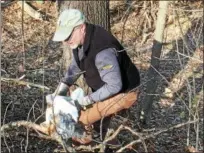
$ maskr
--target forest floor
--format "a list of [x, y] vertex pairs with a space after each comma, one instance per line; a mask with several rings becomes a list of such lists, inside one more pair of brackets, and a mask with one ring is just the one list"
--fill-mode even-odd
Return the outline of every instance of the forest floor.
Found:
[[[152, 110], [152, 115], [148, 128], [152, 134], [162, 129], [168, 128], [178, 124], [189, 122], [189, 106], [192, 114], [190, 120], [194, 120], [199, 116], [200, 120], [195, 124], [191, 124], [189, 137], [187, 136], [188, 130], [188, 125], [161, 133], [155, 137], [144, 141], [148, 152], [185, 152], [187, 147], [194, 150], [197, 145], [197, 151], [203, 151], [203, 46], [203, 12], [199, 11], [181, 11], [187, 8], [187, 10], [199, 10], [203, 8], [199, 2], [190, 5], [183, 5], [175, 21], [172, 17], [173, 11], [169, 9], [166, 28], [164, 33], [165, 43], [162, 52], [157, 78], [159, 86], [156, 92]], [[39, 123], [44, 121], [46, 104], [45, 103], [45, 95], [54, 91], [63, 75], [61, 58], [63, 49], [60, 43], [56, 43], [51, 40], [55, 29], [57, 12], [55, 3], [51, 1], [47, 1], [42, 5], [35, 2], [30, 3], [41, 12], [46, 15], [46, 19], [42, 21], [37, 20], [29, 16], [26, 12], [22, 12], [21, 7], [15, 2], [2, 10], [1, 59], [1, 125], [11, 122], [23, 120]], [[126, 6], [122, 0], [115, 2], [111, 2], [111, 31], [123, 44], [127, 49], [128, 53], [140, 71], [141, 77], [140, 95], [138, 105], [133, 106], [128, 112], [128, 118], [124, 118], [116, 115], [114, 119], [116, 126], [123, 124], [125, 119], [129, 126], [137, 131], [139, 109], [146, 94], [146, 86], [151, 79], [147, 80], [147, 71], [150, 66], [151, 54], [151, 50], [156, 20], [156, 5], [149, 2], [133, 2], [131, 10]], [[56, 142], [39, 138], [35, 131], [29, 130], [22, 127], [10, 129], [4, 133], [1, 133], [1, 152], [42, 152], [58, 152], [63, 147]], [[122, 131], [118, 137], [119, 141], [124, 145], [136, 139], [137, 138], [126, 131]], [[44, 89], [27, 85], [19, 84], [19, 80], [49, 87], [49, 91]], [[134, 152], [144, 152], [144, 146], [141, 144], [137, 144], [128, 149]], [[147, 5], [155, 6], [150, 12]], [[13, 81], [7, 78], [18, 79]], [[189, 139], [189, 146], [186, 145]], [[177, 21], [182, 24], [176, 24]]]

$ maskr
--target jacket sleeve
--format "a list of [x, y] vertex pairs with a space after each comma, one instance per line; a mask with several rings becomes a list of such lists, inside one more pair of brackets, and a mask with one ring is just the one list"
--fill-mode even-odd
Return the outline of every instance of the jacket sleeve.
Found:
[[120, 92], [122, 88], [122, 82], [120, 69], [118, 61], [115, 53], [115, 49], [113, 48], [109, 48], [102, 51], [97, 54], [95, 60], [95, 64], [99, 72], [101, 78], [105, 83], [102, 87], [97, 90], [89, 95], [90, 99], [96, 102], [98, 101], [102, 101]]
[[68, 85], [69, 86], [73, 85], [78, 78], [79, 78], [80, 74], [81, 71], [76, 62], [74, 58], [73, 57], [70, 65], [71, 66], [69, 66], [67, 71], [66, 71], [65, 75], [62, 79], [61, 82], [62, 82]]

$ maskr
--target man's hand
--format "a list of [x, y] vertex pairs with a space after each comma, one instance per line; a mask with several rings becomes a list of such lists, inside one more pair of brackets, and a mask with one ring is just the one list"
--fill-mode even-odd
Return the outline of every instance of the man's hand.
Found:
[[62, 82], [61, 82], [57, 88], [54, 93], [54, 95], [66, 96], [69, 89], [69, 86]]

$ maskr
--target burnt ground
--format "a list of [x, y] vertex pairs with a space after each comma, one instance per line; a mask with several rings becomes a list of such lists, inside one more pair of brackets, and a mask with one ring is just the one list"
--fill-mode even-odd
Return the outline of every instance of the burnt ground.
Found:
[[[54, 2], [48, 1], [45, 6], [32, 2], [34, 6], [47, 15], [46, 20], [40, 21], [32, 18], [24, 12], [23, 31], [22, 29], [22, 11], [16, 2], [2, 10], [1, 61], [1, 78], [12, 78], [17, 79], [21, 78], [21, 81], [29, 82], [49, 87], [50, 91], [36, 87], [23, 85], [18, 82], [1, 80], [1, 125], [11, 122], [25, 120], [39, 123], [44, 120], [44, 112], [46, 107], [45, 100], [45, 95], [54, 91], [60, 79], [63, 75], [61, 59], [62, 55], [62, 47], [60, 43], [56, 43], [51, 41], [52, 36], [55, 29], [55, 23], [57, 14]], [[150, 130], [149, 135], [164, 128], [168, 128], [178, 124], [184, 123], [189, 120], [189, 104], [191, 104], [191, 113], [200, 117], [198, 125], [199, 129], [196, 129], [195, 124], [190, 124], [189, 145], [195, 148], [197, 142], [199, 151], [203, 150], [203, 56], [203, 20], [199, 13], [185, 12], [179, 12], [180, 21], [183, 34], [179, 33], [179, 27], [171, 23], [170, 15], [173, 11], [169, 10], [169, 14], [168, 19], [169, 23], [165, 31], [165, 38], [166, 44], [163, 48], [160, 67], [156, 76], [159, 85], [156, 91], [155, 98], [153, 104], [151, 120], [147, 128]], [[133, 129], [137, 130], [139, 109], [144, 102], [142, 102], [147, 94], [146, 87], [151, 80], [147, 78], [147, 71], [150, 65], [151, 49], [142, 50], [143, 46], [152, 46], [154, 25], [155, 21], [151, 20], [151, 26], [145, 21], [147, 20], [144, 16], [145, 11], [137, 9], [137, 5], [141, 6], [142, 2], [138, 4], [134, 3], [133, 8], [128, 11], [123, 2], [111, 2], [111, 29], [113, 33], [119, 40], [123, 40], [124, 46], [128, 47], [128, 52], [139, 69], [141, 73], [142, 84], [139, 88], [141, 93], [138, 104], [132, 107], [126, 114], [126, 119], [117, 115], [113, 119], [113, 127], [115, 128], [121, 124], [129, 125]], [[40, 138], [36, 132], [22, 127], [17, 127], [8, 130], [1, 134], [1, 152], [58, 152], [63, 148], [57, 142]], [[163, 133], [145, 141], [148, 152], [186, 152], [188, 125]], [[138, 138], [126, 131], [122, 131], [118, 137], [119, 141], [124, 145]], [[142, 144], [137, 144], [124, 151], [133, 152], [143, 152], [144, 148]], [[201, 9], [198, 2], [190, 6], [186, 5], [187, 10]], [[150, 35], [142, 42], [145, 25], [148, 30], [145, 32]], [[175, 88], [170, 95], [164, 91], [171, 86]], [[191, 21], [183, 21], [187, 15]], [[196, 142], [196, 134], [200, 136]], [[121, 29], [124, 29], [124, 35], [122, 34]], [[195, 119], [191, 114], [191, 120]], [[22, 38], [22, 32], [25, 34]], [[177, 50], [181, 53], [179, 56]]]

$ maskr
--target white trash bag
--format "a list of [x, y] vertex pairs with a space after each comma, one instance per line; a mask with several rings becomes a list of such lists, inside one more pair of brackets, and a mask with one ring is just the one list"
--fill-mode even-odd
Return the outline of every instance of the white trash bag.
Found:
[[80, 103], [82, 103], [82, 101], [85, 95], [83, 89], [82, 88], [78, 88], [74, 90], [71, 94], [71, 98], [72, 100], [76, 100]]
[[[46, 110], [46, 124], [52, 123], [56, 123], [56, 129], [58, 133], [59, 134], [65, 139], [71, 138], [73, 136], [77, 137], [81, 137], [82, 135], [83, 134], [79, 131], [76, 131], [77, 124], [79, 116], [79, 109], [78, 111], [74, 101], [77, 100], [77, 101], [81, 101], [82, 100], [84, 96], [84, 91], [80, 88], [78, 88], [72, 92], [70, 97], [64, 96], [60, 96], [58, 95], [54, 97], [53, 96], [52, 94], [46, 96], [46, 101], [48, 106]], [[53, 121], [53, 116], [57, 117], [58, 121], [56, 122]], [[51, 107], [52, 105], [53, 107], [53, 108]], [[54, 98], [54, 102], [53, 100]], [[54, 112], [54, 116], [53, 114]]]

